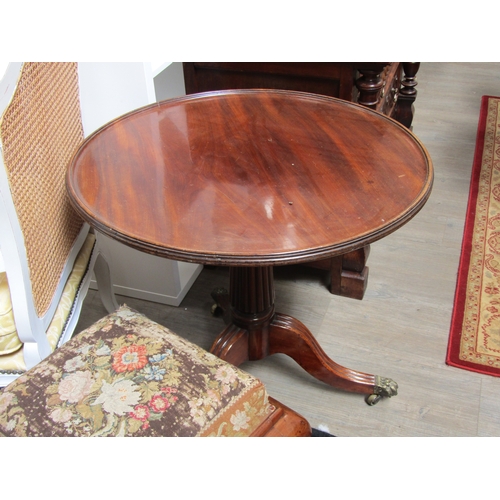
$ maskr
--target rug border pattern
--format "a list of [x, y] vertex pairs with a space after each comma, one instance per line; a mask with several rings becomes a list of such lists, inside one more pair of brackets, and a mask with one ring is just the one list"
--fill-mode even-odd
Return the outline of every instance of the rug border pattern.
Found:
[[[446, 362], [449, 365], [489, 375], [500, 376], [500, 349], [492, 344], [496, 337], [490, 335], [485, 325], [500, 326], [500, 285], [494, 286], [500, 282], [500, 258], [496, 261], [496, 253], [491, 245], [491, 239], [500, 229], [500, 217], [491, 217], [491, 213], [498, 213], [495, 204], [500, 208], [500, 200], [496, 200], [492, 193], [492, 186], [500, 185], [500, 97], [490, 96], [482, 96], [481, 105], [465, 226], [459, 268]], [[498, 219], [496, 227], [493, 219]]]

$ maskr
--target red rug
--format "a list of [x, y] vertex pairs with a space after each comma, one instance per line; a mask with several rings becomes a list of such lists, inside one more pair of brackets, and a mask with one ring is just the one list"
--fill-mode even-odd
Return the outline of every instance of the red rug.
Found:
[[481, 106], [467, 212], [462, 247], [446, 363], [463, 369], [500, 377], [500, 97], [483, 96]]

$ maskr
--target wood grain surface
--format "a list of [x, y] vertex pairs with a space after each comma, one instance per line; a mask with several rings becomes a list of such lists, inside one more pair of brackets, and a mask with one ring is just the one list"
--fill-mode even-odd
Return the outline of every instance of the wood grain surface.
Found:
[[209, 264], [248, 266], [305, 262], [350, 251], [382, 238], [407, 222], [421, 209], [430, 194], [433, 177], [432, 163], [425, 148], [413, 134], [397, 122], [362, 106], [333, 98], [299, 92], [270, 90], [244, 90], [205, 93], [169, 100], [140, 109], [113, 121], [89, 137], [76, 154], [68, 171], [67, 184], [72, 203], [81, 216], [100, 231], [139, 250], [179, 260]]

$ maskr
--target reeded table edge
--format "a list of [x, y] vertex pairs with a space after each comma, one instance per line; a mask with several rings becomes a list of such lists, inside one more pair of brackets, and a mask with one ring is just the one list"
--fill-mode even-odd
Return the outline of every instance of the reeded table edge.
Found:
[[185, 250], [158, 245], [139, 240], [109, 227], [95, 219], [87, 212], [73, 199], [71, 187], [68, 180], [68, 190], [70, 202], [73, 207], [82, 218], [98, 231], [128, 246], [150, 254], [174, 260], [208, 265], [231, 266], [271, 266], [297, 264], [334, 257], [363, 247], [387, 236], [407, 223], [423, 208], [431, 193], [433, 177], [431, 168], [427, 188], [417, 203], [401, 217], [379, 229], [360, 237], [341, 244], [333, 244], [327, 247], [272, 254], [257, 255], [206, 253]]
[[[360, 108], [367, 112], [375, 113], [384, 119], [393, 123], [405, 133], [411, 137], [420, 148], [427, 162], [427, 178], [420, 195], [402, 216], [389, 222], [382, 227], [356, 238], [343, 243], [330, 245], [325, 247], [279, 253], [272, 253], [260, 255], [226, 254], [197, 252], [159, 245], [140, 240], [110, 227], [96, 219], [80, 204], [72, 186], [71, 177], [73, 164], [80, 152], [91, 139], [115, 123], [135, 114], [160, 105], [163, 101], [147, 105], [124, 114], [103, 125], [88, 136], [75, 153], [67, 171], [66, 180], [67, 191], [71, 205], [82, 218], [98, 231], [134, 249], [157, 256], [179, 261], [209, 265], [230, 266], [271, 266], [297, 264], [334, 257], [360, 248], [379, 240], [395, 231], [410, 221], [424, 206], [431, 194], [434, 178], [434, 171], [431, 158], [425, 146], [413, 132], [394, 119], [379, 112], [356, 103], [351, 102], [328, 96], [297, 91], [271, 90], [275, 93], [297, 94], [312, 99], [333, 101], [339, 101], [346, 105]], [[232, 90], [211, 91], [168, 99], [168, 103], [180, 100], [191, 100], [223, 94], [231, 94], [269, 92], [265, 89], [240, 89]]]

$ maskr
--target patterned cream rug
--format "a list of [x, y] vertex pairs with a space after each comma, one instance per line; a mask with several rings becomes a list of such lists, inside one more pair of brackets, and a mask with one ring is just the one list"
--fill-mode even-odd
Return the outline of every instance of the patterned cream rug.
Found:
[[464, 233], [447, 357], [446, 361], [448, 365], [495, 376], [500, 376], [500, 97], [482, 96], [481, 107]]

